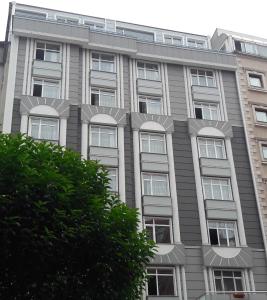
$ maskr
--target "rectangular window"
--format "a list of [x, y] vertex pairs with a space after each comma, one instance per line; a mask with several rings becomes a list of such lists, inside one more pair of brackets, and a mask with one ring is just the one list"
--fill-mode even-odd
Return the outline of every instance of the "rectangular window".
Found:
[[109, 174], [108, 175], [108, 176], [110, 180], [109, 185], [110, 191], [114, 192], [118, 192], [118, 169], [114, 168], [112, 168], [108, 169]]
[[40, 20], [46, 20], [47, 15], [45, 14], [47, 13], [42, 13], [34, 11], [21, 10], [17, 9], [15, 11], [16, 16], [17, 16], [25, 18], [35, 19]]
[[262, 152], [262, 156], [263, 160], [267, 160], [267, 145], [262, 144], [261, 146]]
[[230, 291], [242, 291], [245, 289], [244, 286], [242, 272], [239, 270], [214, 270], [214, 277], [215, 287], [216, 291], [223, 291], [221, 292]]
[[235, 46], [235, 50], [238, 52], [242, 52], [244, 53], [257, 55], [258, 53], [258, 48], [256, 44], [235, 40], [234, 42]]
[[60, 86], [58, 81], [52, 81], [44, 80], [34, 79], [33, 84], [33, 96], [39, 97], [58, 98], [59, 98], [59, 91]]
[[29, 122], [29, 136], [30, 136], [34, 139], [41, 140], [54, 141], [58, 141], [59, 137], [59, 120], [57, 119], [50, 118], [30, 117]]
[[162, 114], [162, 107], [161, 98], [151, 97], [139, 96], [139, 111], [140, 113], [153, 114], [158, 114], [156, 115]]
[[157, 81], [160, 80], [159, 71], [159, 65], [154, 63], [138, 62], [137, 61], [138, 77], [139, 78], [149, 80], [153, 80]]
[[191, 73], [192, 85], [203, 86], [211, 87], [215, 87], [216, 85], [215, 79], [214, 72], [209, 70], [193, 69], [191, 69]]
[[116, 148], [117, 146], [117, 128], [113, 127], [105, 126], [92, 125], [91, 128], [91, 139], [90, 139], [92, 147], [93, 146], [103, 147], [107, 147]]
[[36, 48], [35, 59], [38, 60], [54, 62], [60, 62], [60, 45], [51, 43], [41, 42], [37, 42], [36, 44]]
[[149, 32], [139, 31], [125, 28], [119, 27], [117, 27], [116, 30], [117, 33], [123, 35], [134, 38], [140, 40], [150, 42], [154, 42], [154, 34]]
[[203, 177], [202, 180], [203, 189], [204, 195], [204, 199], [223, 200], [233, 200], [232, 195], [230, 179], [228, 178], [222, 179], [224, 178], [209, 178]]
[[267, 123], [267, 111], [261, 110], [256, 109], [255, 111], [256, 117], [256, 121], [261, 122]]
[[220, 120], [219, 104], [215, 103], [208, 103], [194, 102], [194, 107], [195, 117], [196, 119], [215, 120]]
[[206, 48], [205, 43], [205, 41], [193, 39], [187, 39], [187, 46], [189, 47], [198, 48], [202, 48], [200, 49]]
[[111, 107], [115, 107], [117, 106], [115, 94], [115, 91], [99, 89], [92, 89], [91, 92], [91, 105], [102, 106]]
[[214, 221], [208, 221], [208, 227], [210, 243], [211, 245], [225, 247], [236, 247], [237, 245], [237, 236], [236, 223], [234, 222]]
[[249, 83], [251, 87], [258, 88], [263, 88], [263, 76], [260, 74], [250, 73], [248, 74], [249, 78]]
[[89, 27], [90, 30], [101, 31], [103, 31], [105, 28], [105, 24], [91, 22], [89, 21], [84, 21], [84, 25]]
[[150, 239], [157, 243], [169, 244], [172, 243], [171, 230], [171, 220], [170, 218], [150, 217], [146, 217], [144, 218], [145, 228], [146, 230]]
[[111, 54], [99, 53], [94, 53], [96, 52], [92, 53], [92, 70], [102, 71], [107, 72], [115, 72], [115, 56]]
[[199, 157], [211, 158], [220, 159], [224, 159], [226, 158], [226, 154], [225, 149], [224, 140], [220, 139], [204, 138], [198, 138]]
[[164, 35], [164, 39], [166, 44], [175, 45], [175, 46], [179, 46], [183, 45], [183, 41], [182, 37], [173, 36], [169, 35]]
[[175, 276], [174, 269], [172, 268], [147, 268], [148, 281], [147, 282], [147, 292], [149, 296], [175, 296], [176, 294]]
[[73, 18], [62, 16], [56, 16], [56, 18], [57, 22], [62, 23], [68, 24], [75, 25], [79, 24], [79, 19]]
[[164, 154], [166, 153], [165, 144], [165, 135], [163, 134], [151, 133], [147, 133], [143, 132], [140, 137], [141, 139], [141, 152], [156, 153], [160, 154]]
[[169, 182], [168, 175], [166, 174], [158, 174], [154, 173], [152, 174], [148, 173], [144, 173], [142, 174], [143, 184], [143, 195], [160, 196], [169, 196]]

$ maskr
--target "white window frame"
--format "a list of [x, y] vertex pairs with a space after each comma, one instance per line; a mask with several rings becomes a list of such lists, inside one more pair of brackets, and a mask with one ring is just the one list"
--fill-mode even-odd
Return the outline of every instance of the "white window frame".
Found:
[[[207, 226], [209, 242], [212, 247], [237, 247], [240, 245], [239, 240], [237, 225], [237, 222], [235, 221], [216, 220], [215, 220], [207, 220]], [[217, 233], [218, 245], [212, 245], [211, 243], [210, 234], [209, 230], [212, 229], [216, 229], [217, 231]], [[227, 246], [225, 245], [221, 245], [219, 233], [219, 230], [225, 230], [227, 235]], [[229, 242], [229, 231], [233, 231], [234, 233], [235, 241], [235, 246], [231, 246]], [[233, 226], [233, 230], [232, 229], [228, 229], [227, 226], [223, 227], [223, 226], [220, 227], [219, 223], [230, 224], [234, 225]], [[211, 226], [210, 223], [217, 223], [218, 226]]]
[[[51, 41], [36, 40], [35, 43], [35, 60], [40, 61], [56, 63], [60, 63], [62, 58], [62, 45], [58, 43], [50, 42]], [[46, 59], [47, 48], [47, 44], [56, 45], [54, 46], [59, 46], [59, 52], [53, 50], [49, 52], [52, 52], [58, 53], [58, 60], [56, 61]], [[37, 59], [36, 56], [37, 49], [43, 50], [44, 52], [44, 59], [42, 60]], [[45, 47], [43, 48], [38, 48], [37, 45], [39, 43], [43, 43]]]
[[[260, 141], [259, 144], [261, 158], [263, 163], [266, 163], [267, 161], [267, 141]], [[266, 148], [266, 158], [264, 155], [264, 148]]]
[[[185, 45], [184, 44], [184, 38], [181, 36], [177, 36], [168, 34], [164, 34], [164, 43], [168, 45], [181, 46]], [[178, 45], [174, 43], [174, 40], [180, 40], [181, 42], [182, 43]], [[166, 38], [171, 39], [171, 43], [166, 42]]]
[[[152, 228], [153, 234], [153, 241], [158, 244], [163, 244], [165, 245], [169, 243], [157, 243], [156, 238], [156, 228], [157, 226], [162, 227], [168, 227], [169, 229], [170, 239], [170, 243], [173, 244], [173, 236], [172, 223], [172, 219], [167, 217], [148, 216], [147, 216], [144, 216], [144, 228], [146, 231], [147, 227], [148, 227]], [[167, 220], [169, 221], [169, 225], [161, 224], [157, 225], [155, 222], [155, 219], [160, 219]], [[146, 218], [150, 218], [153, 219], [153, 223], [151, 224], [146, 224]]]
[[150, 106], [153, 102], [160, 103], [160, 113], [156, 115], [162, 115], [163, 113], [163, 102], [161, 97], [157, 97], [149, 96], [139, 95], [138, 98], [138, 109], [140, 113], [145, 113], [140, 111], [140, 102], [146, 103], [146, 110], [146, 114], [152, 114]]
[[[252, 105], [254, 117], [254, 122], [255, 120], [256, 125], [261, 126], [267, 126], [267, 106], [262, 106]], [[264, 121], [258, 120], [257, 116], [257, 112], [262, 113], [265, 115], [266, 121]]]
[[[222, 281], [221, 282], [223, 289], [222, 293], [223, 292], [227, 292], [224, 287], [224, 278], [233, 278], [233, 282], [235, 287], [235, 290], [233, 291], [228, 291], [231, 292], [238, 292], [238, 290], [236, 290], [236, 285], [235, 278], [237, 279], [241, 279], [242, 285], [242, 291], [246, 290], [246, 288], [244, 276], [244, 271], [239, 269], [234, 270], [232, 269], [214, 269], [213, 272], [213, 279], [215, 291], [220, 292], [222, 291], [217, 291], [216, 286], [216, 278], [218, 278]], [[232, 277], [224, 276], [223, 275], [223, 271], [225, 271], [232, 272], [233, 276]], [[241, 272], [241, 277], [234, 277], [234, 272]], [[215, 271], [220, 271], [221, 273], [220, 277], [216, 275], [215, 276]]]
[[[197, 39], [191, 37], [187, 37], [186, 40], [186, 45], [191, 48], [202, 49], [207, 49], [207, 44], [205, 40]], [[194, 42], [195, 44], [195, 46], [191, 46], [190, 47], [189, 42]], [[199, 47], [198, 44], [199, 43], [200, 43], [204, 46]]]
[[92, 102], [92, 95], [94, 91], [95, 93], [93, 94], [98, 94], [99, 98], [99, 105], [94, 105], [97, 106], [103, 106], [101, 102], [101, 95], [109, 93], [114, 95], [114, 99], [115, 105], [113, 106], [104, 106], [106, 107], [118, 107], [117, 99], [117, 95], [116, 90], [106, 89], [96, 87], [91, 87], [90, 96], [90, 104], [93, 105]]
[[[111, 177], [115, 177], [115, 190], [112, 189], [110, 185], [110, 191], [116, 193], [118, 193], [119, 189], [119, 181], [118, 172], [118, 168], [107, 168], [107, 169], [109, 173], [108, 178], [109, 176], [110, 181], [112, 181]], [[111, 172], [115, 172], [115, 174], [111, 174]]]
[[[140, 146], [141, 152], [146, 153], [164, 154], [166, 154], [166, 137], [165, 133], [154, 133], [142, 131], [141, 133], [140, 131]], [[162, 141], [164, 145], [164, 151], [162, 152], [152, 152], [151, 149], [151, 141], [153, 140], [153, 136], [162, 136], [162, 139], [159, 140]], [[143, 146], [143, 140], [144, 140], [143, 136], [146, 135], [148, 136], [148, 145], [149, 151], [144, 151]], [[156, 140], [155, 138], [154, 140]]]
[[[202, 184], [203, 194], [204, 200], [226, 201], [233, 201], [233, 194], [231, 184], [231, 180], [230, 178], [226, 178], [202, 176]], [[207, 197], [205, 187], [206, 184], [204, 182], [205, 180], [209, 180], [212, 182], [210, 183], [212, 196], [211, 198]], [[215, 184], [213, 183], [217, 182], [216, 186], [219, 185], [220, 189], [220, 198], [215, 198], [214, 195], [214, 188], [213, 188]], [[223, 191], [222, 186], [227, 186], [228, 188], [228, 192], [230, 196], [230, 199], [223, 199]], [[227, 181], [229, 183], [226, 185], [221, 183]]]
[[[191, 85], [205, 87], [213, 88], [217, 87], [216, 76], [215, 72], [212, 70], [196, 68], [190, 68]], [[200, 82], [200, 77], [204, 79], [205, 79], [205, 85], [201, 85]], [[196, 77], [197, 79], [197, 84], [193, 84], [193, 77]], [[209, 85], [209, 83], [208, 79], [212, 79], [213, 84], [211, 85]], [[207, 75], [208, 72], [210, 72], [214, 75], [211, 76]], [[192, 74], [193, 69], [198, 74]], [[203, 72], [204, 72], [205, 75], [201, 75], [198, 73]]]
[[[169, 197], [170, 195], [169, 178], [168, 174], [164, 173], [158, 173], [142, 172], [142, 176], [141, 174], [142, 180], [142, 195], [145, 196], [154, 196], [165, 197]], [[165, 183], [166, 182], [167, 191], [166, 194], [160, 195], [155, 194], [155, 192], [153, 189], [153, 184], [155, 180], [154, 179], [153, 181], [153, 176], [162, 176], [166, 177], [166, 181], [164, 181]], [[144, 182], [145, 182], [144, 176], [150, 176], [149, 183], [150, 181], [151, 193], [152, 194], [145, 194], [145, 190], [144, 186], [145, 186]], [[156, 180], [157, 181], [155, 182], [160, 181], [164, 182], [162, 181], [164, 180]]]
[[[148, 80], [153, 81], [160, 81], [161, 79], [160, 68], [160, 64], [155, 62], [142, 61], [140, 60], [136, 62], [137, 71], [137, 75], [138, 79]], [[147, 73], [150, 69], [151, 70], [157, 74], [157, 78], [153, 79], [149, 78], [148, 77]], [[157, 72], [152, 69], [147, 68], [147, 65], [152, 65], [157, 66]], [[144, 73], [144, 76], [140, 76], [140, 69], [142, 69]], [[138, 64], [144, 64], [144, 67], [139, 67]]]
[[[202, 158], [220, 159], [227, 159], [226, 152], [225, 143], [224, 139], [213, 138], [207, 137], [199, 137], [197, 138], [198, 144], [199, 157]], [[201, 156], [200, 144], [203, 140], [205, 143], [206, 156]], [[218, 157], [218, 154], [216, 142], [219, 142], [223, 144], [220, 146], [223, 150], [222, 149], [223, 155], [223, 157]], [[213, 146], [215, 154], [215, 157], [212, 157], [208, 156], [208, 145]], [[210, 141], [210, 145], [209, 143]]]
[[[247, 71], [247, 79], [248, 85], [250, 89], [263, 90], [265, 90], [265, 85], [266, 87], [265, 81], [265, 77], [263, 73], [252, 71]], [[252, 76], [259, 78], [260, 82], [261, 82], [261, 86], [252, 85], [250, 80], [251, 76], [254, 77]]]
[[[95, 71], [111, 73], [116, 73], [116, 55], [112, 53], [102, 52], [92, 51], [90, 57], [90, 62], [91, 70]], [[113, 71], [107, 71], [102, 68], [104, 67], [101, 67], [102, 63], [107, 62], [111, 64], [112, 62], [111, 60], [108, 60], [102, 59], [102, 55], [103, 57], [105, 55], [113, 57], [113, 65], [112, 70]], [[96, 61], [98, 64], [98, 68], [94, 69], [93, 66], [93, 61]], [[100, 55], [98, 59], [94, 58], [93, 57], [94, 54]]]
[[[91, 124], [90, 127], [90, 136], [89, 140], [90, 142], [90, 146], [95, 147], [110, 148], [114, 149], [118, 148], [118, 140], [117, 135], [118, 137], [117, 131], [117, 127], [113, 126], [104, 125], [96, 124]], [[115, 134], [115, 145], [114, 147], [110, 146], [102, 146], [100, 140], [101, 142], [101, 131], [98, 132], [98, 143], [97, 145], [93, 145], [92, 142], [92, 128], [95, 128], [93, 127], [98, 128], [101, 130], [101, 128], [109, 128], [113, 130], [114, 130]]]
[[147, 267], [147, 275], [150, 276], [148, 275], [154, 276], [155, 274], [149, 274], [148, 269], [154, 269], [156, 270], [156, 281], [157, 291], [157, 295], [149, 295], [148, 292], [148, 281], [146, 284], [146, 294], [149, 296], [165, 296], [160, 294], [159, 293], [159, 289], [158, 276], [166, 276], [170, 277], [170, 275], [168, 274], [162, 274], [158, 272], [161, 272], [157, 270], [164, 270], [169, 269], [167, 270], [172, 270], [173, 286], [174, 291], [174, 295], [168, 295], [165, 297], [171, 296], [169, 297], [176, 296], [177, 296], [177, 282], [175, 268], [173, 267], [160, 267], [150, 266], [152, 267]]
[[34, 96], [37, 97], [46, 97], [43, 94], [43, 89], [44, 85], [48, 86], [50, 86], [43, 83], [47, 83], [55, 83], [53, 84], [58, 85], [58, 93], [57, 97], [53, 97], [52, 99], [60, 99], [61, 95], [60, 97], [61, 85], [61, 81], [59, 80], [39, 78], [37, 77], [33, 77], [32, 80], [32, 90], [31, 95], [33, 95], [34, 89], [34, 85], [36, 81], [42, 82], [41, 83], [42, 87], [42, 91], [41, 96]]
[[[60, 128], [59, 119], [55, 117], [46, 117], [35, 115], [30, 115], [28, 121], [28, 134], [31, 138], [32, 136], [32, 127], [33, 119], [39, 119], [40, 121], [38, 131], [38, 138], [33, 138], [36, 140], [44, 141], [59, 142], [59, 138]], [[56, 126], [57, 124], [56, 131], [57, 138], [52, 140], [48, 139], [45, 139], [40, 137], [42, 126], [42, 121], [44, 121], [45, 120], [51, 120], [56, 121]]]
[[[195, 110], [196, 108], [200, 108], [202, 109], [202, 120], [208, 120], [221, 121], [221, 108], [219, 103], [215, 102], [207, 102], [193, 101], [193, 108], [194, 118], [196, 118], [196, 114]], [[203, 113], [204, 106], [209, 111], [209, 115], [212, 116], [212, 111], [216, 109], [211, 109], [216, 107], [218, 119], [215, 119], [211, 118], [209, 119], [203, 118], [204, 114]]]

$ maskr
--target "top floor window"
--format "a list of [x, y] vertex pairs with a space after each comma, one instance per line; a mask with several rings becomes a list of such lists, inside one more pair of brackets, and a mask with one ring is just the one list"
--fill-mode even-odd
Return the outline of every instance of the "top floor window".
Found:
[[203, 48], [201, 49], [205, 48], [205, 41], [193, 39], [187, 39], [187, 45], [190, 47], [199, 48]]
[[64, 23], [68, 24], [75, 25], [79, 24], [79, 19], [69, 17], [61, 16], [57, 16], [56, 19], [59, 23]]
[[132, 37], [139, 40], [150, 42], [154, 42], [154, 34], [150, 32], [147, 32], [130, 29], [127, 28], [117, 27], [116, 30], [117, 33], [130, 37]]
[[36, 52], [35, 56], [36, 60], [48, 61], [53, 62], [60, 62], [60, 45], [51, 43], [41, 42], [37, 42], [36, 45]]
[[160, 79], [159, 72], [159, 65], [154, 63], [137, 62], [138, 76], [138, 78], [150, 80], [154, 80], [158, 81]]
[[88, 21], [84, 21], [84, 25], [89, 27], [90, 30], [103, 31], [105, 28], [105, 24], [97, 23]]
[[115, 56], [111, 54], [97, 53], [92, 53], [92, 70], [102, 71], [107, 72], [115, 72]]
[[257, 45], [253, 43], [250, 43], [236, 40], [234, 41], [235, 45], [235, 50], [239, 52], [243, 52], [244, 53], [257, 55], [258, 53]]
[[192, 86], [193, 85], [204, 86], [211, 87], [215, 87], [216, 85], [214, 73], [213, 71], [207, 70], [195, 69], [191, 69]]
[[179, 46], [183, 45], [183, 41], [182, 37], [173, 36], [169, 35], [164, 35], [164, 39], [166, 44], [170, 44], [172, 45]]

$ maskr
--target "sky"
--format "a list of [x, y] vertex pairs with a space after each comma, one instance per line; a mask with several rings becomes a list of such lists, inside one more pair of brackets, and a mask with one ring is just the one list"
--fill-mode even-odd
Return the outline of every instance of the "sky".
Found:
[[[73, 0], [22, 0], [17, 3], [20, 3], [38, 6], [99, 17], [112, 19], [145, 25], [174, 30], [212, 36], [216, 28], [221, 28], [257, 36], [263, 38], [267, 38], [266, 22], [267, 0], [256, 0], [252, 1], [246, 0], [162, 0], [130, 0]], [[0, 40], [4, 40], [8, 10], [9, 0], [0, 0]]]

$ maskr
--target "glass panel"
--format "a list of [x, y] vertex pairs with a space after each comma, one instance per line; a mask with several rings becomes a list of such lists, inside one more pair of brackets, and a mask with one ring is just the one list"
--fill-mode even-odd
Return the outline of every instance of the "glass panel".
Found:
[[266, 159], [267, 159], [267, 146], [262, 146], [262, 150], [263, 158]]
[[34, 84], [33, 91], [33, 96], [40, 97], [42, 96], [42, 85], [40, 84]]
[[39, 122], [36, 120], [32, 120], [31, 127], [31, 137], [35, 139], [38, 139], [39, 137]]
[[150, 195], [152, 194], [151, 187], [151, 183], [150, 179], [146, 179], [144, 176], [144, 195]]
[[158, 276], [158, 281], [159, 295], [166, 295], [166, 296], [170, 295], [170, 296], [174, 295], [174, 287], [173, 276]]
[[216, 229], [209, 229], [210, 241], [211, 245], [217, 245], [219, 244], [218, 240], [217, 231]]
[[59, 62], [60, 60], [60, 54], [56, 52], [46, 51], [45, 60], [48, 61], [55, 62]]
[[204, 86], [208, 85], [206, 83], [206, 78], [203, 76], [199, 76], [199, 85]]
[[146, 226], [146, 230], [148, 238], [152, 240], [154, 240], [153, 233], [153, 227], [150, 226]]
[[114, 93], [110, 92], [101, 92], [101, 100], [100, 102], [101, 106], [114, 107], [116, 106], [115, 100], [115, 96]]
[[159, 224], [162, 225], [169, 225], [170, 223], [169, 219], [156, 218], [154, 219], [156, 224], [159, 225]]
[[263, 122], [267, 122], [267, 113], [264, 111], [256, 111], [256, 117], [257, 121]]
[[235, 247], [236, 245], [235, 238], [235, 234], [234, 230], [229, 230], [228, 228], [228, 232], [229, 246], [231, 247]]
[[207, 150], [208, 148], [208, 157], [211, 158], [215, 158], [216, 156], [214, 144], [212, 141], [208, 141]]
[[217, 278], [216, 277], [215, 282], [216, 291], [223, 291], [223, 289], [221, 279]]
[[230, 190], [229, 186], [223, 185], [221, 186], [222, 192], [222, 199], [225, 200], [230, 200], [232, 199]]
[[44, 60], [44, 50], [40, 49], [36, 49], [36, 60]]
[[218, 229], [219, 238], [220, 244], [220, 246], [228, 246], [227, 238], [227, 234], [226, 229]]
[[156, 243], [171, 243], [170, 234], [170, 227], [168, 226], [156, 226]]
[[159, 100], [157, 101], [153, 100], [150, 102], [148, 102], [148, 113], [153, 114], [161, 114], [161, 101]]
[[253, 86], [258, 87], [262, 87], [262, 85], [261, 78], [258, 76], [254, 76], [250, 75], [249, 77], [250, 81], [250, 85]]
[[95, 70], [100, 70], [99, 63], [99, 61], [97, 61], [93, 60], [92, 63], [92, 69]]
[[147, 139], [142, 139], [142, 152], [150, 152], [149, 149], [149, 143]]
[[110, 72], [114, 72], [114, 63], [105, 61], [102, 61], [101, 64], [101, 71]]
[[148, 283], [147, 281], [148, 289], [148, 295], [157, 295], [157, 291], [156, 276], [151, 275], [149, 276], [148, 277]]
[[220, 186], [216, 181], [213, 181], [212, 185], [213, 195], [213, 199], [217, 199], [221, 200], [222, 198]]
[[165, 153], [164, 141], [162, 136], [152, 136], [154, 135], [151, 136], [150, 145], [151, 147], [150, 152], [153, 153]]
[[192, 75], [192, 85], [198, 85], [198, 77], [196, 75]]
[[159, 76], [158, 71], [154, 70], [146, 70], [146, 79], [151, 80], [158, 80], [159, 78]]
[[204, 183], [204, 187], [205, 199], [213, 199], [212, 192], [212, 188], [210, 183], [208, 182], [209, 183]]
[[59, 88], [57, 85], [45, 85], [44, 83], [43, 90], [43, 95], [42, 95], [43, 97], [54, 98], [58, 98], [58, 94]]
[[214, 87], [214, 82], [213, 78], [207, 77], [207, 85], [210, 87]]
[[224, 286], [224, 291], [234, 291], [235, 289], [234, 285], [234, 281], [233, 278], [223, 278]]
[[242, 279], [235, 279], [236, 287], [236, 291], [243, 291], [243, 288]]
[[97, 105], [98, 107], [99, 103], [99, 94], [97, 93], [92, 92], [91, 95], [91, 105]]

